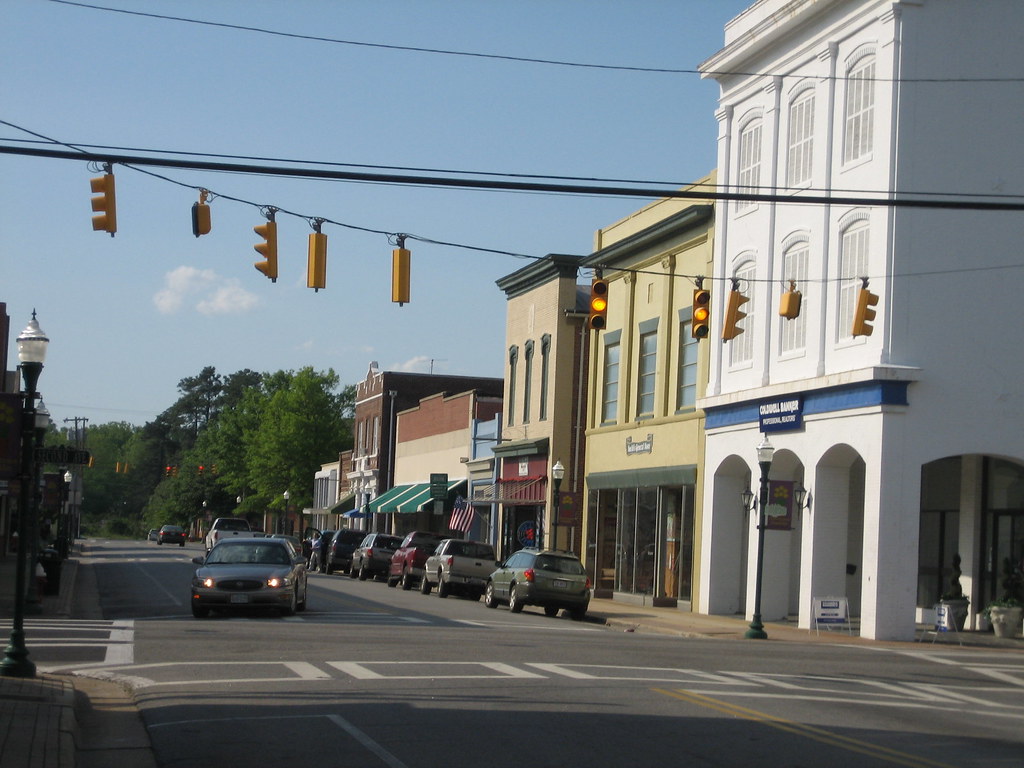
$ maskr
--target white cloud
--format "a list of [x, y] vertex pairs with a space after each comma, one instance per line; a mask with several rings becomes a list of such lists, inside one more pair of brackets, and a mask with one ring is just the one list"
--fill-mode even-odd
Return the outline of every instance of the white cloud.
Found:
[[426, 356], [420, 355], [412, 358], [403, 363], [399, 363], [389, 369], [402, 372], [423, 372], [429, 369], [431, 360]]
[[242, 288], [237, 279], [226, 279], [219, 276], [213, 270], [182, 266], [166, 274], [164, 278], [164, 287], [154, 295], [153, 302], [161, 314], [171, 314], [177, 312], [186, 301], [198, 296], [195, 306], [196, 310], [205, 315], [240, 313], [247, 312], [259, 302], [256, 296]]

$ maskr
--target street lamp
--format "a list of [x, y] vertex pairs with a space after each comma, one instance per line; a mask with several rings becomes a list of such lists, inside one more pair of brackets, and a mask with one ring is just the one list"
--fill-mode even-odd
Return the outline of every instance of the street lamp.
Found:
[[744, 636], [749, 639], [767, 639], [767, 635], [764, 629], [761, 616], [761, 604], [764, 540], [766, 520], [766, 512], [769, 494], [768, 477], [775, 450], [765, 435], [757, 448], [757, 459], [761, 470], [759, 502], [758, 535], [755, 586], [755, 599], [753, 616], [750, 626]]
[[565, 468], [558, 459], [551, 469], [551, 474], [553, 482], [553, 513], [554, 517], [553, 522], [552, 547], [557, 550], [558, 544], [558, 528], [560, 501], [560, 487], [565, 474]]
[[43, 366], [49, 340], [38, 324], [34, 309], [32, 319], [17, 340], [19, 359], [23, 382], [22, 432], [18, 532], [19, 538], [16, 562], [16, 569], [14, 610], [10, 643], [5, 649], [3, 660], [0, 664], [0, 676], [30, 678], [35, 676], [36, 666], [28, 657], [29, 653], [25, 645], [24, 635], [25, 594], [28, 540], [31, 529], [29, 517], [35, 497], [34, 482], [35, 478], [34, 453], [36, 388]]
[[290, 497], [290, 493], [287, 489], [283, 494], [284, 502], [284, 513], [279, 522], [279, 528], [278, 533], [285, 534], [285, 525], [287, 518]]
[[[40, 524], [38, 511], [43, 484], [42, 465], [33, 457], [32, 500], [27, 508], [33, 510], [30, 520], [30, 529], [26, 541], [30, 543], [30, 548], [27, 553], [29, 571], [26, 586], [26, 614], [41, 614], [41, 604], [34, 574], [40, 553], [39, 548], [41, 540]], [[35, 449], [42, 447], [50, 424], [50, 413], [40, 397], [34, 411]]]
[[68, 558], [70, 547], [70, 538], [69, 534], [70, 526], [70, 509], [71, 489], [74, 478], [70, 470], [66, 470], [63, 476], [63, 502], [61, 515], [58, 520], [58, 547], [62, 559]]

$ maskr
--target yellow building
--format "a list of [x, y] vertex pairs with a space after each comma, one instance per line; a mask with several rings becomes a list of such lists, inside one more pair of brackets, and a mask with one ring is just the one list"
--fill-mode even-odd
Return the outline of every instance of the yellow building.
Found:
[[[712, 276], [713, 205], [709, 202], [668, 198], [653, 203], [595, 234], [595, 251], [581, 263], [608, 281], [607, 327], [590, 333], [585, 481], [587, 494], [584, 521], [585, 565], [594, 578], [597, 595], [689, 608], [697, 592], [702, 487], [703, 415], [695, 406], [707, 380], [707, 343], [694, 340], [691, 330], [694, 289], [701, 276]], [[714, 185], [713, 174], [688, 189], [699, 192], [702, 184]]]

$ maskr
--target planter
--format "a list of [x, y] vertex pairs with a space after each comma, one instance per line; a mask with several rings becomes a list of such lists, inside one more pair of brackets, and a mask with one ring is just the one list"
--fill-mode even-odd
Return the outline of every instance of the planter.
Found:
[[[939, 605], [942, 610], [939, 615], [937, 623], [942, 623], [941, 628], [947, 631], [956, 631], [958, 632], [963, 631], [968, 613], [969, 600], [965, 599], [947, 599], [939, 601]], [[945, 613], [945, 622], [942, 621], [942, 614]]]
[[991, 624], [996, 637], [1014, 638], [1020, 635], [1022, 628], [1022, 616], [1024, 616], [1024, 608], [1017, 606], [1012, 607], [996, 606], [991, 606], [989, 610]]

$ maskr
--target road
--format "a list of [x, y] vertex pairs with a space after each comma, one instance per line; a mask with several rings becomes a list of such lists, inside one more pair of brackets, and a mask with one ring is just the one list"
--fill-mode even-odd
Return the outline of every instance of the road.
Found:
[[133, 688], [160, 766], [170, 768], [219, 765], [274, 766], [291, 763], [401, 768], [561, 766], [683, 765], [704, 766], [1019, 766], [1024, 744], [1024, 656], [1010, 652], [908, 644], [897, 647], [691, 639], [615, 631], [594, 623], [547, 617], [532, 607], [517, 615], [465, 599], [429, 597], [339, 575], [311, 575], [309, 610], [291, 618], [254, 614], [193, 619], [188, 608], [188, 582], [198, 545], [182, 548], [143, 543], [87, 541], [79, 568], [80, 590], [94, 592], [92, 603], [77, 620], [27, 622], [28, 642], [39, 669], [116, 678]]

